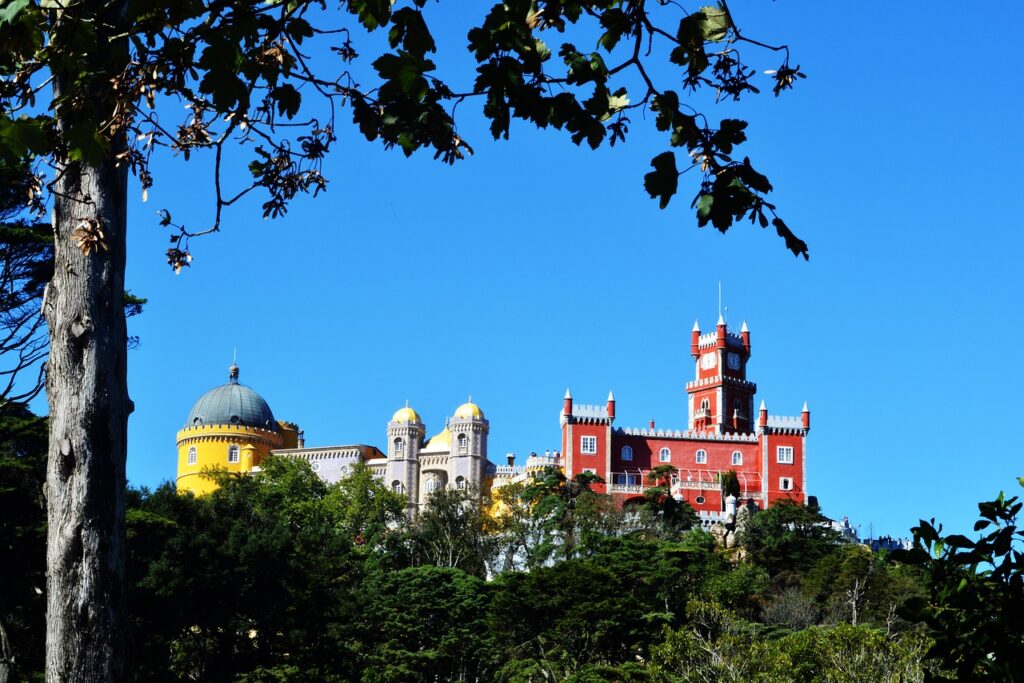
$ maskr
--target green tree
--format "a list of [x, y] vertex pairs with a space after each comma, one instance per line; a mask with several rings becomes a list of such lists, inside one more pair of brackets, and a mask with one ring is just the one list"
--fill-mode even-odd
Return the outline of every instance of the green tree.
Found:
[[[253, 190], [265, 193], [264, 217], [281, 216], [295, 195], [324, 191], [323, 158], [335, 147], [339, 108], [348, 107], [362, 135], [409, 154], [424, 147], [449, 164], [473, 151], [457, 132], [454, 106], [470, 98], [480, 101], [494, 138], [509, 137], [512, 117], [566, 132], [576, 144], [614, 144], [627, 138], [631, 109], [652, 110], [651, 124], [666, 137], [668, 149], [654, 157], [643, 186], [664, 207], [677, 192], [680, 174], [692, 168], [701, 176], [693, 203], [698, 223], [726, 231], [738, 219], [774, 228], [794, 253], [807, 255], [807, 246], [790, 231], [766, 197], [773, 187], [736, 149], [745, 139], [745, 122], [728, 118], [715, 125], [687, 105], [676, 89], [712, 88], [720, 98], [736, 100], [757, 90], [746, 50], [766, 45], [743, 34], [725, 2], [690, 13], [675, 4], [609, 0], [517, 0], [495, 4], [467, 38], [478, 67], [472, 84], [461, 93], [434, 74], [436, 43], [426, 24], [425, 1], [340, 0], [340, 13], [328, 13], [322, 0], [219, 0], [74, 2], [10, 0], [0, 10], [0, 157], [8, 164], [35, 158], [56, 168], [53, 179], [36, 179], [52, 200], [55, 267], [44, 309], [50, 341], [47, 379], [50, 419], [48, 516], [57, 522], [48, 526], [48, 676], [61, 680], [118, 679], [124, 675], [124, 499], [127, 420], [132, 408], [126, 381], [126, 328], [123, 307], [128, 176], [134, 173], [144, 197], [154, 181], [150, 165], [155, 153], [170, 152], [184, 159], [205, 154], [212, 162], [214, 195], [209, 222], [192, 230], [176, 223], [166, 211], [160, 224], [170, 230], [169, 264], [178, 271], [189, 264], [192, 238], [220, 230], [222, 211]], [[388, 51], [373, 60], [374, 81], [364, 86], [354, 79], [361, 32], [387, 28]], [[250, 180], [234, 188], [221, 173], [225, 150], [237, 144], [251, 151]], [[783, 61], [773, 72], [776, 95], [804, 76], [784, 45], [770, 47]], [[544, 40], [570, 25], [600, 51], [585, 54], [566, 41], [554, 52]], [[328, 70], [306, 58], [316, 45], [344, 65]], [[631, 101], [623, 83], [642, 84]], [[654, 65], [665, 64], [672, 72], [666, 77]]]
[[42, 675], [43, 665], [45, 560], [45, 509], [43, 486], [45, 480], [46, 420], [35, 416], [22, 406], [11, 406], [0, 414], [0, 511], [0, 599], [0, 682], [15, 680], [31, 680]]
[[482, 578], [487, 576], [487, 566], [494, 553], [495, 539], [489, 531], [486, 516], [482, 508], [479, 491], [470, 489], [464, 490], [440, 488], [428, 495], [426, 506], [419, 513], [412, 530], [416, 553], [421, 562], [441, 567], [457, 568]]
[[[1016, 522], [1023, 505], [1018, 496], [1007, 497], [1001, 492], [995, 500], [979, 503], [980, 518], [974, 525], [975, 532], [986, 531], [974, 541], [961, 534], [942, 535], [942, 524], [923, 520], [913, 529], [914, 547], [911, 551], [898, 553], [897, 558], [923, 569], [929, 595], [909, 602], [905, 613], [911, 618], [923, 620], [935, 641], [928, 654], [954, 673], [957, 680], [1018, 680], [1024, 668], [1024, 533]], [[1017, 481], [1024, 486], [1023, 477]]]
[[816, 506], [804, 506], [788, 501], [780, 501], [768, 509], [754, 514], [737, 537], [753, 562], [763, 567], [773, 576], [785, 571], [805, 571], [825, 556], [835, 551], [840, 537]]
[[674, 498], [671, 492], [671, 483], [674, 476], [678, 474], [678, 469], [671, 465], [657, 465], [646, 475], [653, 485], [645, 490], [643, 502], [639, 504], [638, 508], [649, 515], [654, 522], [654, 531], [663, 538], [671, 538], [694, 527], [699, 521], [697, 514], [685, 500]]
[[147, 680], [273, 680], [274, 676], [308, 680], [351, 681], [355, 664], [349, 643], [356, 588], [363, 568], [330, 498], [330, 490], [304, 461], [271, 457], [261, 464], [262, 471], [252, 476], [220, 475], [218, 490], [206, 496], [177, 495], [169, 485], [152, 493], [133, 494], [129, 518], [133, 613], [138, 675]]
[[489, 586], [479, 578], [452, 567], [421, 566], [370, 575], [363, 586], [361, 616], [357, 631], [362, 642], [361, 680], [370, 683], [381, 681], [470, 681], [487, 680], [491, 669], [494, 644], [486, 622], [491, 592]]

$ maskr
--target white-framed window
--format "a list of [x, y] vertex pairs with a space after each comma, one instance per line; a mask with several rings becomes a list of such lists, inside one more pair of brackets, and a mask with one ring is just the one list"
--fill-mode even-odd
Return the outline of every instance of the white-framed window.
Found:
[[626, 486], [639, 486], [641, 482], [641, 478], [639, 474], [632, 474], [618, 473], [613, 475], [613, 483], [617, 485]]
[[669, 448], [665, 447], [660, 449], [659, 454], [659, 462], [666, 463], [671, 461], [671, 452]]
[[458, 447], [458, 452], [461, 454], [466, 454], [468, 451], [468, 437], [464, 434], [459, 434], [457, 439]]
[[794, 452], [792, 446], [779, 446], [777, 449], [777, 462], [780, 464], [792, 464], [794, 461]]
[[629, 446], [624, 446], [621, 451], [621, 460], [626, 461], [633, 461], [633, 449]]
[[431, 493], [435, 491], [438, 487], [438, 479], [435, 477], [431, 477], [427, 479], [426, 486], [427, 493]]
[[394, 441], [394, 451], [396, 455], [404, 455], [405, 445], [404, 440], [400, 438], [396, 438]]
[[585, 468], [581, 471], [583, 471], [583, 473], [593, 474], [597, 475], [597, 470], [594, 468]]
[[196, 447], [190, 447], [188, 451], [188, 459], [187, 461], [189, 465], [193, 465], [197, 463], [197, 451]]
[[710, 413], [710, 400], [707, 398], [703, 398], [700, 405], [700, 410], [705, 413]]
[[743, 466], [743, 456], [742, 452], [738, 451], [733, 451], [731, 458], [731, 464], [734, 466]]
[[698, 449], [695, 454], [695, 460], [696, 464], [707, 464], [707, 452], [703, 449]]
[[597, 454], [597, 436], [581, 436], [580, 449], [582, 454]]
[[240, 462], [240, 449], [238, 445], [233, 444], [229, 446], [228, 451], [227, 459], [228, 463], [236, 463]]
[[392, 491], [396, 493], [403, 493], [403, 484], [398, 480], [392, 481], [391, 487]]
[[789, 491], [793, 489], [793, 479], [789, 477], [781, 477], [779, 480], [779, 489], [782, 491]]
[[466, 486], [466, 481], [464, 477], [458, 476], [455, 481], [456, 487], [459, 490], [465, 490]]

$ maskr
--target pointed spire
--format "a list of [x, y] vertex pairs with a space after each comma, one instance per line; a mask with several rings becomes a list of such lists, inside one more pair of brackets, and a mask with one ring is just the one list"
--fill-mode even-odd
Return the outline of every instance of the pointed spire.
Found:
[[563, 398], [566, 399], [572, 399], [572, 396], [568, 387]]
[[726, 324], [723, 316], [720, 312], [717, 323], [718, 326], [722, 326]]
[[803, 404], [802, 412], [807, 413], [805, 412], [809, 412], [808, 406], [806, 400]]
[[692, 329], [692, 332], [700, 332], [699, 324], [697, 319], [695, 319], [695, 321], [694, 325]]
[[741, 333], [745, 332], [749, 332], [745, 319], [742, 323], [741, 329]]
[[608, 396], [607, 400], [610, 401], [615, 401], [615, 398], [612, 390], [610, 390]]
[[766, 410], [767, 410], [766, 405], [764, 399], [762, 399], [759, 409], [763, 411]]

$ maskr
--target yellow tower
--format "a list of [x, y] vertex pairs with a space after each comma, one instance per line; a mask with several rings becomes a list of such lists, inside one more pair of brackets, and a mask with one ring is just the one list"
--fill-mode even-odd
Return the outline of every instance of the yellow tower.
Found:
[[178, 461], [176, 486], [179, 492], [189, 491], [201, 495], [214, 490], [217, 483], [202, 475], [205, 470], [215, 469], [235, 473], [251, 472], [274, 449], [295, 448], [298, 429], [294, 424], [276, 422], [268, 404], [258, 393], [238, 382], [239, 368], [233, 364], [229, 370], [229, 382], [207, 392], [192, 407], [185, 425], [177, 434]]

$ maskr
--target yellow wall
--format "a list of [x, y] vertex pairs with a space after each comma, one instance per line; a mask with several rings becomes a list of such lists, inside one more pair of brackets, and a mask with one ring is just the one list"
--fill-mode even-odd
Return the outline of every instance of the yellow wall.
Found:
[[[204, 470], [217, 469], [235, 473], [248, 472], [257, 465], [274, 449], [281, 448], [284, 440], [283, 435], [264, 429], [242, 426], [228, 425], [224, 426], [205, 425], [181, 430], [177, 435], [178, 461], [176, 486], [179, 492], [189, 491], [197, 495], [209, 493], [216, 488], [216, 482], [202, 475]], [[229, 448], [232, 444], [239, 446], [239, 458], [237, 463], [228, 463]], [[196, 448], [196, 462], [191, 464], [188, 459], [190, 448]]]

